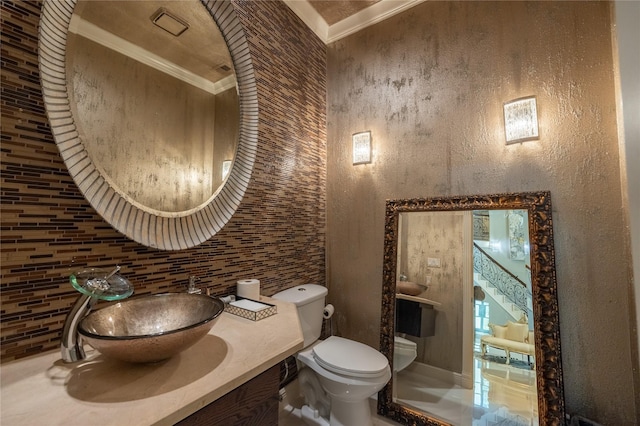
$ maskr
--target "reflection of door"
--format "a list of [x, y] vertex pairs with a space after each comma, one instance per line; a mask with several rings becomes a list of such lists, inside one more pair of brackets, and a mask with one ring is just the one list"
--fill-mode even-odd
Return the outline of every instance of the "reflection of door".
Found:
[[474, 309], [474, 352], [480, 352], [480, 340], [483, 335], [490, 335], [489, 321], [490, 307], [489, 303], [483, 300], [476, 299], [474, 302], [475, 311]]
[[473, 374], [474, 328], [474, 309], [473, 286], [473, 211], [464, 211], [463, 214], [463, 282], [463, 343], [462, 347], [463, 353], [462, 359], [463, 363], [461, 382], [460, 385], [469, 389], [473, 388], [474, 379]]

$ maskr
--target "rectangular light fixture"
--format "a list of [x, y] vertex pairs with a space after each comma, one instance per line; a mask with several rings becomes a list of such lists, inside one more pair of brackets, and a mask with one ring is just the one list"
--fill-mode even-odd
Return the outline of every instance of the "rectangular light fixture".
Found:
[[353, 155], [353, 165], [371, 163], [371, 131], [366, 131], [364, 132], [356, 133], [352, 135]]
[[539, 139], [538, 119], [537, 115], [536, 96], [530, 96], [513, 100], [504, 104], [504, 119], [506, 144], [510, 144]]

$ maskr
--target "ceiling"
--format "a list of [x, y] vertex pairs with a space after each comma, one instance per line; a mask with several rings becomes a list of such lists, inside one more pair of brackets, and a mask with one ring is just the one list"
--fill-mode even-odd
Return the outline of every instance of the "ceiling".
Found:
[[354, 1], [332, 0], [283, 0], [307, 25], [326, 44], [333, 42], [390, 17], [426, 0], [362, 0]]
[[[171, 70], [194, 84], [201, 77], [212, 82], [218, 82], [233, 74], [233, 67], [222, 37], [211, 25], [213, 21], [205, 10], [194, 6], [198, 2], [182, 2], [173, 0], [141, 1], [97, 1], [79, 0], [75, 8], [76, 22], [72, 31], [147, 64], [156, 64], [157, 59], [148, 63], [141, 60], [153, 54], [165, 65], [182, 64], [178, 67], [172, 66]], [[324, 43], [328, 44], [401, 12], [426, 0], [283, 0]], [[164, 9], [188, 24], [189, 30], [177, 37], [153, 25], [149, 17], [154, 16], [159, 9]], [[104, 32], [92, 35], [95, 30], [85, 24], [86, 22], [118, 37], [109, 43]], [[142, 52], [129, 48], [127, 42], [142, 48]], [[224, 52], [226, 56], [210, 55], [212, 51]], [[207, 45], [200, 45], [203, 40]], [[221, 84], [222, 90], [227, 88]]]
[[379, 2], [381, 0], [344, 1], [308, 0], [308, 2], [324, 20], [328, 25], [332, 25], [357, 13]]

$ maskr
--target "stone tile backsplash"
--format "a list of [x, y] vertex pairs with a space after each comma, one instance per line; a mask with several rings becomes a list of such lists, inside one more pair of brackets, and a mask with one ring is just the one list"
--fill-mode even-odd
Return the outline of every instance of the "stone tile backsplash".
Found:
[[38, 28], [41, 3], [37, 1], [2, 1], [2, 82], [1, 293], [1, 358], [3, 362], [57, 348], [64, 319], [77, 294], [68, 282], [68, 275], [73, 269], [87, 265], [109, 268], [119, 263], [123, 275], [133, 282], [136, 294], [185, 291], [189, 275], [199, 276], [199, 286], [209, 288], [215, 296], [235, 292], [235, 282], [242, 278], [259, 278], [262, 283], [262, 294], [270, 295], [281, 289], [304, 283], [325, 284], [326, 93], [326, 47], [282, 2], [233, 1], [234, 6], [245, 28], [258, 81], [259, 111], [259, 148], [249, 188], [236, 214], [222, 231], [201, 246], [183, 251], [160, 251], [142, 246], [121, 235], [99, 216], [84, 198], [69, 175], [50, 132], [41, 93], [38, 65]]

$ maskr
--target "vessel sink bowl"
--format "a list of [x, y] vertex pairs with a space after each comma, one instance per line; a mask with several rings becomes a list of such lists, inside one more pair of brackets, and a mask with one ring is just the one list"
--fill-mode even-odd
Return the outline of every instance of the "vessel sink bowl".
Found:
[[104, 356], [134, 363], [158, 362], [169, 358], [193, 345], [210, 331], [218, 316], [223, 312], [224, 304], [219, 299], [201, 294], [177, 293], [160, 294], [136, 297], [124, 300], [93, 312], [82, 319], [78, 327], [78, 331], [85, 341]]
[[408, 281], [397, 281], [396, 286], [397, 292], [400, 293], [409, 295], [416, 296], [422, 293], [428, 289], [428, 287], [424, 285]]

